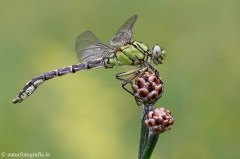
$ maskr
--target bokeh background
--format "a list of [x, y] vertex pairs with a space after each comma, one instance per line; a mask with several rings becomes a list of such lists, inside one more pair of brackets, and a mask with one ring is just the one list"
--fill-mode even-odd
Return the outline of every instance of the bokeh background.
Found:
[[55, 0], [24, 0], [20, 1], [8, 0], [0, 0], [0, 69], [1, 73], [0, 84], [0, 152], [14, 153], [23, 152], [29, 153], [38, 152], [48, 152], [53, 159], [78, 158], [85, 159], [108, 158], [121, 159], [136, 158], [139, 138], [139, 125], [141, 108], [136, 105], [134, 98], [121, 88], [121, 82], [115, 79], [115, 74], [132, 69], [131, 67], [117, 67], [110, 69], [101, 68], [65, 76], [48, 81], [41, 85], [35, 93], [21, 104], [14, 105], [10, 102], [30, 79], [46, 71], [78, 63], [75, 53], [75, 38], [83, 31], [90, 30], [104, 42], [108, 43], [121, 25], [132, 15], [138, 14], [139, 18], [135, 24], [133, 39], [144, 42], [151, 47], [157, 43], [167, 50], [167, 57], [165, 63], [160, 66], [155, 66], [159, 71], [164, 81], [165, 91], [162, 98], [156, 103], [155, 107], [165, 107], [170, 110], [175, 121], [172, 130], [161, 135], [152, 157], [154, 159], [224, 159], [228, 158], [235, 159], [240, 158], [240, 129], [239, 125], [240, 117], [240, 109], [239, 100], [240, 90], [239, 86], [240, 76], [239, 70], [240, 56], [240, 0], [206, 0], [198, 1], [182, 0], [134, 1], [122, 0], [90, 0], [86, 1], [66, 0], [59, 1]]

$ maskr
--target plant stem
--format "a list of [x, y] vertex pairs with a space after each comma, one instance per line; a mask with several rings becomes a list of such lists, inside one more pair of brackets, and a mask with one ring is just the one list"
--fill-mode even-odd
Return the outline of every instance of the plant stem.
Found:
[[138, 155], [138, 159], [141, 159], [141, 157], [145, 148], [146, 142], [147, 144], [149, 130], [145, 125], [144, 123], [145, 117], [148, 112], [153, 110], [153, 106], [151, 105], [147, 106], [143, 104], [142, 107], [141, 119], [140, 128], [140, 139], [139, 144]]
[[159, 134], [157, 134], [153, 132], [149, 131], [151, 132], [149, 132], [148, 141], [143, 152], [142, 157], [141, 159], [150, 159], [151, 156], [156, 144], [158, 140]]

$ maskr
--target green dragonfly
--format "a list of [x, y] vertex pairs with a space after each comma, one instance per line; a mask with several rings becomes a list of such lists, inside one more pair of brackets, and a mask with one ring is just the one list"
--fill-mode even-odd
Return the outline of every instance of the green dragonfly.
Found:
[[[111, 68], [114, 66], [124, 66], [122, 65], [136, 66], [137, 68], [130, 71], [117, 74], [116, 78], [123, 81], [122, 86], [125, 90], [132, 94], [134, 94], [126, 88], [125, 85], [133, 80], [140, 73], [145, 71], [149, 68], [159, 75], [158, 71], [152, 67], [151, 62], [157, 65], [163, 63], [166, 55], [166, 51], [161, 48], [160, 46], [156, 45], [150, 50], [144, 43], [132, 40], [133, 26], [138, 16], [135, 15], [131, 17], [124, 23], [113, 37], [108, 45], [103, 43], [90, 31], [84, 32], [77, 37], [76, 42], [75, 49], [77, 57], [80, 63], [47, 72], [44, 73], [32, 79], [27, 83], [19, 94], [13, 99], [12, 104], [20, 103], [34, 92], [40, 84], [47, 80], [51, 79], [57, 76], [62, 76], [70, 73], [74, 73], [81, 70], [86, 70], [100, 67]], [[123, 76], [131, 76], [128, 78], [123, 80]]]

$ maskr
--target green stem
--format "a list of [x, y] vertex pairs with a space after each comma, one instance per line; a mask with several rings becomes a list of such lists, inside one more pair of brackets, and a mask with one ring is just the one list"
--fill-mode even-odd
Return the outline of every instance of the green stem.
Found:
[[144, 151], [142, 155], [142, 158], [140, 159], [150, 159], [151, 156], [156, 144], [158, 140], [159, 134], [157, 134], [153, 132], [149, 131], [151, 132], [149, 132], [148, 141], [145, 147]]
[[138, 155], [138, 159], [140, 159], [142, 155], [145, 148], [145, 146], [147, 142], [149, 130], [148, 129], [145, 125], [144, 123], [145, 119], [145, 117], [148, 112], [153, 110], [153, 106], [152, 105], [148, 106], [142, 105], [141, 121], [140, 126], [140, 139], [139, 144]]

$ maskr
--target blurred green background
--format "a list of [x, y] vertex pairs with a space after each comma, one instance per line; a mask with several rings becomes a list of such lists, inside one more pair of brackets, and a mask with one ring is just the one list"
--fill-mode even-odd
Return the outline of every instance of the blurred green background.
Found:
[[115, 79], [115, 74], [133, 69], [129, 67], [117, 67], [110, 69], [101, 68], [65, 76], [45, 82], [33, 95], [20, 104], [14, 105], [10, 102], [30, 79], [46, 71], [78, 63], [74, 49], [76, 36], [85, 30], [90, 30], [104, 42], [108, 43], [119, 28], [130, 16], [138, 13], [139, 17], [134, 27], [133, 39], [146, 43], [150, 48], [157, 43], [168, 51], [165, 63], [160, 66], [155, 66], [159, 71], [164, 81], [165, 91], [162, 98], [156, 103], [155, 107], [165, 107], [170, 110], [175, 121], [172, 130], [161, 135], [152, 157], [154, 159], [224, 159], [228, 158], [235, 159], [240, 158], [240, 129], [239, 125], [240, 115], [239, 98], [240, 90], [239, 86], [240, 76], [239, 70], [240, 30], [240, 0], [205, 0], [199, 1], [181, 0], [139, 1], [117, 0], [60, 1], [54, 0], [24, 0], [20, 1], [6, 0], [0, 0], [0, 54], [1, 58], [0, 123], [0, 152], [24, 152], [28, 153], [37, 152], [47, 152], [55, 159], [75, 158], [88, 159], [105, 158], [123, 159], [136, 158], [139, 138], [139, 123], [141, 108], [136, 105], [134, 98], [121, 88], [121, 82]]

